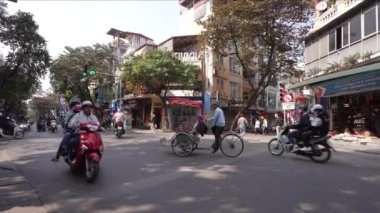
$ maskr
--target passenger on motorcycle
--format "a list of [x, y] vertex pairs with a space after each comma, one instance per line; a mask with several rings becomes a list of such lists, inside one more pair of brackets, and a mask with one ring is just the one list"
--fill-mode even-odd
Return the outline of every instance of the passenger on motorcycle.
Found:
[[72, 98], [69, 103], [70, 109], [67, 113], [64, 119], [64, 135], [59, 146], [55, 157], [51, 159], [53, 160], [52, 161], [56, 162], [58, 161], [61, 154], [62, 154], [63, 148], [67, 146], [69, 143], [71, 138], [72, 138], [75, 131], [74, 129], [70, 129], [68, 126], [68, 125], [71, 120], [75, 115], [75, 114], [79, 113], [81, 109], [80, 100], [77, 98]]
[[124, 114], [121, 109], [118, 109], [117, 111], [112, 118], [112, 121], [114, 125], [114, 128], [117, 128], [117, 123], [119, 122], [123, 122], [123, 133], [124, 131], [124, 124], [126, 120], [126, 116]]
[[[327, 114], [323, 109], [323, 108], [320, 104], [316, 104], [309, 111], [306, 105], [302, 110], [302, 116], [300, 120], [299, 124], [286, 126], [286, 128], [291, 129], [297, 129], [297, 131], [289, 133], [287, 136], [295, 145], [300, 141], [303, 141], [305, 147], [301, 148], [302, 151], [306, 151], [310, 150], [310, 145], [309, 141], [312, 136], [323, 136], [327, 135], [328, 131], [328, 118]], [[297, 152], [297, 149], [292, 150]]]

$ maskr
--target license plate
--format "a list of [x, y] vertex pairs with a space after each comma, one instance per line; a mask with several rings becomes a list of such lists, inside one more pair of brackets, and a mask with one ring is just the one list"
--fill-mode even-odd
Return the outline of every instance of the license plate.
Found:
[[122, 127], [119, 126], [118, 129], [121, 130], [122, 130]]

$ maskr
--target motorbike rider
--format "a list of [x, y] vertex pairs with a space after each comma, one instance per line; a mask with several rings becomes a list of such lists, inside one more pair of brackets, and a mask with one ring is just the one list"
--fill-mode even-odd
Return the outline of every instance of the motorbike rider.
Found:
[[114, 124], [114, 128], [117, 128], [117, 122], [123, 122], [123, 133], [124, 131], [124, 124], [126, 120], [126, 117], [120, 108], [119, 108], [112, 118], [112, 120]]
[[[310, 116], [308, 112], [308, 106], [304, 106], [302, 109], [302, 113], [301, 118], [298, 124], [290, 125], [286, 126], [287, 129], [294, 129], [298, 130], [287, 134], [288, 137], [293, 144], [297, 144], [299, 141], [303, 141], [305, 147], [301, 148], [302, 151], [306, 151], [310, 149], [310, 145], [309, 140], [312, 133], [311, 126]], [[296, 149], [292, 151], [296, 151], [299, 149]]]
[[68, 127], [68, 124], [75, 115], [80, 112], [81, 108], [80, 101], [80, 99], [76, 98], [72, 98], [70, 101], [69, 105], [70, 109], [67, 113], [64, 119], [64, 135], [63, 137], [56, 153], [56, 155], [53, 159], [52, 157], [52, 161], [57, 162], [62, 152], [63, 147], [67, 146], [70, 140], [73, 136], [75, 132], [75, 130]]

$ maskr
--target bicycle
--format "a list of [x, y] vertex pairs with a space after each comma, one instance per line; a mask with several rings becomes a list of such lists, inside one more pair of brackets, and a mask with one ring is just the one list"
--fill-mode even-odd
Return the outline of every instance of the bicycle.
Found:
[[[174, 154], [180, 157], [184, 157], [189, 156], [192, 152], [198, 148], [198, 144], [200, 141], [200, 137], [188, 131], [180, 131], [173, 136], [171, 140], [171, 147]], [[223, 154], [228, 157], [237, 157], [243, 152], [244, 148], [244, 141], [239, 135], [234, 132], [229, 132], [225, 134], [222, 134], [220, 144], [220, 149]]]

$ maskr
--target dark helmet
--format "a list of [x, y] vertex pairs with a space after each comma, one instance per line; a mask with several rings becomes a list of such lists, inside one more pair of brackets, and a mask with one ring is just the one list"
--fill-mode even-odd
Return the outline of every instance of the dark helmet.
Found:
[[71, 108], [75, 106], [76, 106], [76, 105], [81, 103], [80, 99], [76, 97], [74, 97], [72, 98], [71, 99], [69, 104], [70, 108]]

